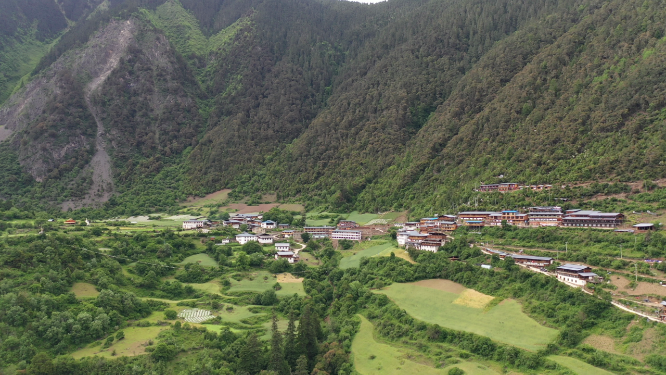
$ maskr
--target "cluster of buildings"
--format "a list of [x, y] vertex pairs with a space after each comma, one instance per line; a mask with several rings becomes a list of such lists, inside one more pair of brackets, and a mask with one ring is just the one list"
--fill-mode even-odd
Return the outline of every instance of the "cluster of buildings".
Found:
[[399, 246], [427, 251], [437, 252], [440, 247], [450, 240], [450, 236], [445, 233], [455, 231], [458, 227], [456, 220], [456, 216], [450, 215], [436, 215], [433, 217], [426, 217], [417, 222], [409, 222], [395, 225], [401, 228], [397, 233], [396, 238]]
[[498, 183], [494, 184], [484, 184], [480, 185], [476, 191], [483, 192], [508, 192], [520, 190], [528, 190], [539, 191], [548, 190], [552, 189], [552, 185], [520, 185], [517, 183]]
[[[330, 226], [322, 226], [320, 227], [304, 227], [304, 232], [309, 234], [314, 239], [329, 238], [333, 240], [344, 240], [361, 241], [363, 237], [363, 233], [361, 230], [347, 229], [341, 229]], [[357, 228], [358, 226], [353, 222], [345, 221], [345, 225], [341, 228]]]
[[[564, 264], [555, 269], [556, 278], [560, 281], [571, 285], [580, 287], [584, 286], [588, 283], [597, 283], [601, 282], [601, 278], [597, 274], [593, 273], [591, 267], [586, 265], [570, 264]], [[542, 270], [546, 267], [552, 265], [554, 261], [553, 258], [510, 253], [489, 249], [483, 249], [483, 253], [496, 255], [503, 260], [507, 257], [511, 257], [516, 264], [531, 268], [536, 268]]]
[[282, 224], [269, 220], [263, 220], [263, 214], [235, 214], [227, 220], [222, 222], [222, 226], [229, 226], [235, 229], [240, 229], [241, 225], [247, 225], [247, 227], [250, 232], [259, 233], [264, 232], [268, 230], [283, 229], [289, 228], [289, 224]]
[[460, 212], [458, 215], [458, 221], [463, 225], [471, 227], [498, 226], [505, 222], [510, 225], [514, 225], [522, 227], [536, 227], [551, 226], [574, 227], [605, 228], [615, 228], [623, 224], [624, 220], [624, 215], [620, 213], [606, 213], [598, 211], [575, 209], [563, 211], [561, 207], [553, 206], [545, 207], [530, 207], [526, 213], [521, 213], [515, 210], [505, 210], [500, 212], [486, 211], [474, 211]]

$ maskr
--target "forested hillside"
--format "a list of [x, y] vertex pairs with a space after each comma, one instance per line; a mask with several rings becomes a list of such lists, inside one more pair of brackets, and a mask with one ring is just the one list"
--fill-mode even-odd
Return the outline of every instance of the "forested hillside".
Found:
[[[664, 172], [664, 76], [666, 7], [663, 1], [577, 0], [501, 0], [389, 1], [375, 5], [323, 0], [192, 1], [188, 0], [94, 1], [58, 1], [55, 13], [29, 12], [22, 2], [2, 2], [14, 15], [3, 27], [0, 83], [5, 85], [0, 121], [1, 198], [73, 209], [107, 202], [105, 208], [115, 214], [161, 209], [189, 196], [233, 187], [235, 196], [274, 192], [282, 199], [291, 197], [336, 209], [385, 210], [403, 209], [448, 211], [465, 200], [464, 193], [480, 182], [558, 183], [601, 179], [624, 181], [660, 178]], [[6, 52], [22, 50], [6, 46], [31, 40], [54, 45], [38, 64]], [[117, 39], [128, 41], [103, 55], [105, 44]]]

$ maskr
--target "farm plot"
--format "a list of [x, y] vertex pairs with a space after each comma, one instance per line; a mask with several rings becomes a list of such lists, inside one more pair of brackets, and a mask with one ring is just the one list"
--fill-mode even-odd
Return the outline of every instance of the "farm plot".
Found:
[[413, 261], [406, 250], [401, 248], [389, 248], [376, 255], [377, 256], [385, 256], [389, 257], [392, 252], [394, 253], [396, 257], [403, 259], [413, 264], [417, 263]]
[[[352, 343], [352, 351], [354, 358], [354, 367], [361, 375], [444, 375], [448, 374], [449, 368], [440, 369], [427, 365], [429, 361], [420, 354], [413, 351], [378, 342], [373, 337], [374, 326], [366, 319], [361, 316], [361, 324], [359, 332], [355, 336]], [[498, 373], [480, 364], [469, 362], [464, 362], [454, 365], [464, 370], [466, 374], [483, 375], [493, 375]]]
[[[248, 291], [261, 293], [272, 288], [278, 280], [276, 276], [266, 272], [254, 272], [249, 275], [240, 281], [230, 279], [231, 283], [231, 287], [227, 292], [244, 292]], [[292, 282], [280, 283], [281, 289], [275, 292], [279, 296], [292, 295], [295, 293], [301, 295], [305, 295], [305, 293], [302, 282]]]
[[379, 218], [379, 215], [375, 214], [368, 213], [364, 214], [360, 214], [356, 210], [348, 215], [346, 219], [349, 220], [354, 221], [360, 225], [364, 225], [374, 220]]
[[111, 347], [105, 349], [100, 345], [87, 347], [74, 352], [71, 354], [73, 358], [78, 359], [91, 356], [98, 356], [108, 358], [113, 358], [112, 354], [115, 349], [116, 357], [121, 356], [135, 356], [145, 354], [145, 350], [150, 340], [155, 340], [161, 331], [169, 329], [168, 325], [164, 327], [154, 326], [150, 327], [129, 327], [122, 330], [125, 334], [125, 338], [121, 340], [115, 341]]
[[87, 283], [79, 282], [81, 283], [74, 283], [71, 290], [78, 298], [84, 298], [97, 297], [100, 293], [96, 289], [94, 285]]
[[220, 283], [216, 280], [213, 280], [206, 283], [196, 284], [198, 283], [183, 283], [183, 285], [188, 285], [194, 288], [195, 289], [202, 291], [206, 293], [215, 294], [220, 294], [221, 287]]
[[183, 318], [186, 322], [195, 323], [201, 323], [211, 319], [215, 317], [211, 312], [207, 310], [198, 309], [188, 309], [181, 311], [178, 315], [178, 317]]
[[218, 267], [218, 263], [212, 258], [207, 254], [203, 253], [199, 254], [198, 254], [190, 256], [184, 259], [180, 264], [186, 264], [191, 263], [200, 264], [201, 266]]
[[608, 371], [595, 367], [577, 359], [569, 357], [553, 355], [553, 356], [546, 357], [562, 366], [567, 368], [577, 374], [582, 375], [611, 375], [612, 373]]
[[503, 343], [534, 351], [541, 349], [556, 338], [558, 331], [554, 329], [542, 326], [522, 312], [521, 304], [514, 300], [506, 300], [489, 309], [485, 308], [492, 298], [476, 291], [471, 291], [458, 284], [444, 280], [429, 280], [425, 283], [393, 284], [383, 290], [376, 292], [385, 294], [414, 318], [430, 323], [434, 323], [447, 328], [475, 333]]
[[639, 282], [634, 290], [629, 288], [630, 280], [623, 276], [611, 275], [611, 283], [618, 287], [618, 292], [621, 291], [633, 296], [637, 295], [641, 295], [654, 294], [666, 297], [666, 288], [660, 285], [655, 283], [643, 282]]
[[384, 251], [394, 248], [393, 244], [389, 243], [385, 243], [380, 245], [376, 245], [360, 251], [355, 254], [351, 256], [345, 257], [341, 260], [339, 266], [341, 269], [345, 269], [353, 267], [359, 267], [361, 258], [366, 257], [372, 257], [378, 255]]

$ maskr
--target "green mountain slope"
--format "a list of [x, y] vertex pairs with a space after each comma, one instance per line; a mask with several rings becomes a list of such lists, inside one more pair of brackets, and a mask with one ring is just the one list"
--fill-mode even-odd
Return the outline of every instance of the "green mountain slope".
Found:
[[[93, 143], [95, 119], [99, 119], [108, 148], [115, 196], [106, 208], [124, 210], [133, 204], [145, 208], [162, 207], [182, 197], [232, 187], [237, 197], [267, 191], [341, 209], [380, 210], [394, 208], [449, 210], [463, 200], [461, 193], [480, 183], [504, 179], [536, 183], [605, 179], [632, 180], [662, 177], [664, 145], [664, 5], [663, 1], [575, 0], [502, 0], [390, 1], [375, 5], [323, 0], [189, 1], [167, 0], [103, 3], [58, 3], [67, 22], [78, 22], [49, 52], [26, 83], [29, 88], [48, 74], [71, 74], [72, 80], [57, 80], [80, 101], [65, 105], [85, 118], [77, 125], [68, 124], [67, 115], [49, 125], [38, 118], [57, 119], [62, 106], [45, 105], [48, 95], [26, 113], [21, 100], [37, 95], [28, 89], [19, 90], [0, 110], [6, 152], [15, 154], [26, 172], [36, 178], [31, 195], [55, 183], [50, 200], [68, 188], [76, 207], [88, 205], [95, 182], [84, 175], [97, 169], [91, 159], [99, 150]], [[135, 22], [129, 45], [118, 54], [118, 61], [86, 103], [86, 85], [96, 78], [84, 60], [96, 58], [90, 40], [114, 22]], [[55, 167], [32, 160], [40, 154], [54, 155], [46, 127], [60, 135], [65, 128], [78, 140], [57, 155], [81, 155], [69, 162], [54, 161], [67, 173], [51, 174]], [[160, 204], [157, 191], [169, 191], [169, 199]], [[5, 198], [13, 195], [8, 183], [0, 187]], [[12, 169], [12, 182], [25, 180]], [[77, 64], [71, 56], [86, 56]]]

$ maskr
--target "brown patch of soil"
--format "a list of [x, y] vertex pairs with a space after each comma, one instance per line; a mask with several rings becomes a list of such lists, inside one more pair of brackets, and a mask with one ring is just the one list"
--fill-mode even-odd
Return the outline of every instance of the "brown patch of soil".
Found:
[[599, 335], [591, 335], [586, 338], [582, 343], [587, 344], [599, 350], [605, 351], [610, 353], [619, 354], [615, 347], [615, 340], [611, 337]]
[[192, 204], [196, 205], [199, 202], [207, 200], [217, 200], [222, 201], [226, 200], [228, 195], [232, 190], [230, 189], [225, 189], [209, 194], [203, 197], [194, 197], [192, 196], [188, 197], [185, 203], [188, 204]]
[[647, 355], [654, 353], [655, 346], [660, 340], [659, 334], [655, 328], [650, 328], [643, 331], [643, 338], [640, 342], [628, 344], [626, 350], [626, 354], [641, 360]]
[[232, 209], [235, 213], [246, 214], [251, 213], [266, 212], [270, 210], [271, 208], [279, 206], [279, 204], [262, 204], [254, 206], [248, 206], [247, 204], [239, 203], [231, 204], [228, 207]]
[[428, 280], [422, 280], [411, 284], [423, 287], [430, 288], [452, 293], [459, 294], [468, 289], [459, 284], [449, 280], [439, 279], [432, 279]]
[[290, 273], [283, 273], [277, 275], [277, 282], [280, 283], [302, 283], [304, 279], [305, 278], [300, 278], [296, 277]]
[[630, 282], [627, 278], [621, 276], [613, 275], [611, 277], [611, 283], [618, 287], [618, 292], [623, 291], [630, 295], [636, 296], [641, 295], [653, 294], [655, 295], [666, 296], [666, 287], [662, 286], [658, 284], [645, 282], [639, 282], [637, 287], [633, 290], [627, 288]]

